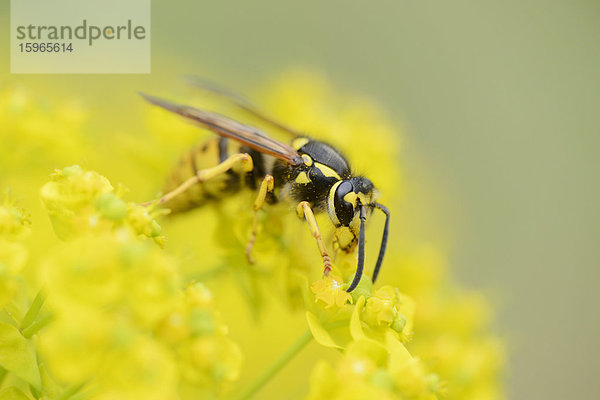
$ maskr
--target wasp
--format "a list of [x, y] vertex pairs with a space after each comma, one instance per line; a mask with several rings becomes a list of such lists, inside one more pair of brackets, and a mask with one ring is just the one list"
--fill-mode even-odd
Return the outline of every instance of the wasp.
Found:
[[247, 259], [253, 264], [251, 253], [258, 232], [258, 213], [265, 203], [287, 202], [295, 206], [298, 217], [305, 220], [317, 244], [324, 266], [324, 275], [328, 275], [332, 267], [330, 255], [322, 238], [315, 214], [327, 212], [335, 228], [334, 239], [342, 251], [351, 252], [358, 246], [358, 258], [356, 272], [347, 292], [354, 291], [362, 276], [365, 256], [365, 221], [375, 208], [382, 211], [386, 217], [379, 253], [372, 277], [373, 283], [377, 279], [386, 249], [389, 229], [390, 215], [388, 208], [377, 202], [377, 192], [372, 182], [364, 176], [354, 176], [348, 160], [333, 146], [305, 135], [267, 116], [251, 103], [234, 93], [201, 80], [194, 80], [194, 85], [224, 97], [260, 120], [292, 135], [291, 145], [286, 144], [270, 137], [260, 130], [214, 112], [168, 101], [163, 99], [140, 93], [148, 102], [180, 116], [219, 135], [211, 140], [190, 150], [182, 157], [170, 178], [161, 198], [151, 203], [166, 204], [172, 213], [184, 212], [203, 205], [208, 202], [234, 195], [244, 188], [255, 190], [257, 194], [253, 205], [254, 213], [253, 228], [246, 250]]

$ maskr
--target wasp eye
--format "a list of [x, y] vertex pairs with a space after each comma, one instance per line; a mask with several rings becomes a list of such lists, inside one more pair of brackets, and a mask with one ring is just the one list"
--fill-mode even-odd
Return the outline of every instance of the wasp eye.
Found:
[[345, 200], [344, 198], [348, 193], [353, 192], [353, 184], [349, 181], [343, 181], [338, 187], [335, 194], [334, 198], [334, 202], [335, 212], [338, 219], [341, 225], [345, 226], [349, 226], [353, 218], [354, 214], [354, 208], [353, 204]]

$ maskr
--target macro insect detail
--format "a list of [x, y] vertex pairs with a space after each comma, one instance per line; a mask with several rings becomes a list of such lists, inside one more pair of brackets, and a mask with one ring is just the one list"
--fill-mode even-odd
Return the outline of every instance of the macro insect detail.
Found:
[[193, 85], [224, 97], [245, 111], [292, 136], [291, 145], [286, 144], [271, 138], [257, 128], [245, 125], [219, 114], [185, 105], [177, 104], [155, 97], [141, 94], [149, 102], [180, 116], [220, 135], [185, 153], [172, 173], [165, 189], [165, 194], [157, 202], [165, 205], [174, 213], [185, 212], [209, 202], [233, 195], [246, 187], [257, 192], [253, 207], [254, 211], [253, 229], [246, 248], [246, 255], [250, 263], [254, 262], [251, 252], [258, 232], [258, 212], [266, 203], [287, 202], [294, 204], [298, 217], [305, 220], [316, 242], [324, 264], [324, 274], [328, 275], [332, 267], [330, 254], [322, 238], [315, 214], [327, 212], [335, 228], [334, 240], [340, 250], [351, 253], [358, 246], [358, 261], [354, 278], [347, 291], [354, 290], [362, 277], [365, 255], [365, 222], [374, 209], [380, 209], [386, 217], [379, 253], [373, 272], [372, 281], [376, 280], [382, 264], [387, 244], [390, 216], [389, 210], [377, 201], [377, 191], [369, 179], [362, 176], [354, 176], [347, 160], [337, 149], [323, 142], [313, 139], [266, 116], [250, 103], [237, 95], [203, 81], [193, 80]]

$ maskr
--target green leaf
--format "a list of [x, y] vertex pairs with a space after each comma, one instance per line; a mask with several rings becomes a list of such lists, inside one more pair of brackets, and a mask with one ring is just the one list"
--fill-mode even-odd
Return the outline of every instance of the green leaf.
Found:
[[316, 342], [324, 346], [329, 347], [335, 348], [342, 349], [343, 347], [335, 343], [335, 342], [326, 329], [320, 322], [317, 317], [312, 312], [306, 311], [306, 317], [308, 322], [309, 328]]
[[80, 398], [81, 393], [77, 393], [86, 385], [84, 383], [80, 384], [73, 385], [67, 388], [60, 395], [56, 396], [55, 400], [71, 400], [75, 399]]
[[11, 387], [0, 391], [0, 399], [5, 400], [31, 400], [31, 397], [28, 396], [19, 389], [15, 387]]
[[53, 318], [53, 314], [48, 314], [38, 319], [26, 328], [21, 331], [23, 336], [27, 339], [31, 338], [36, 333], [50, 322], [51, 322]]
[[0, 366], [37, 388], [41, 390], [41, 380], [38, 366], [36, 360], [36, 353], [33, 344], [25, 338], [17, 328], [4, 322], [0, 322]]
[[29, 309], [25, 315], [21, 323], [20, 327], [21, 331], [31, 325], [35, 320], [39, 312], [45, 301], [45, 297], [44, 293], [40, 290], [34, 299]]
[[61, 388], [54, 380], [49, 374], [47, 369], [42, 362], [39, 367], [41, 378], [43, 389], [43, 393], [49, 398], [53, 399], [57, 397], [61, 390]]

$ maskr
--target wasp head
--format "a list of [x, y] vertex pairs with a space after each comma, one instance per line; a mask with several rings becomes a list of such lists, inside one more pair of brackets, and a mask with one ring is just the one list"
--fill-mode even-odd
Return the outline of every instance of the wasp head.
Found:
[[374, 186], [370, 180], [364, 177], [353, 177], [353, 178], [337, 182], [332, 188], [330, 192], [328, 204], [329, 214], [336, 227], [350, 227], [359, 222], [360, 207], [366, 207], [371, 209], [376, 196], [376, 192]]
[[385, 252], [389, 227], [389, 210], [384, 206], [376, 202], [377, 193], [371, 181], [364, 177], [354, 177], [349, 179], [337, 182], [331, 189], [328, 200], [328, 207], [329, 215], [336, 227], [336, 240], [341, 249], [345, 251], [351, 251], [358, 243], [358, 265], [354, 278], [347, 291], [352, 291], [357, 286], [362, 274], [365, 255], [365, 223], [367, 216], [375, 207], [386, 213], [386, 221], [379, 254], [373, 273], [372, 279], [374, 283], [378, 275]]

